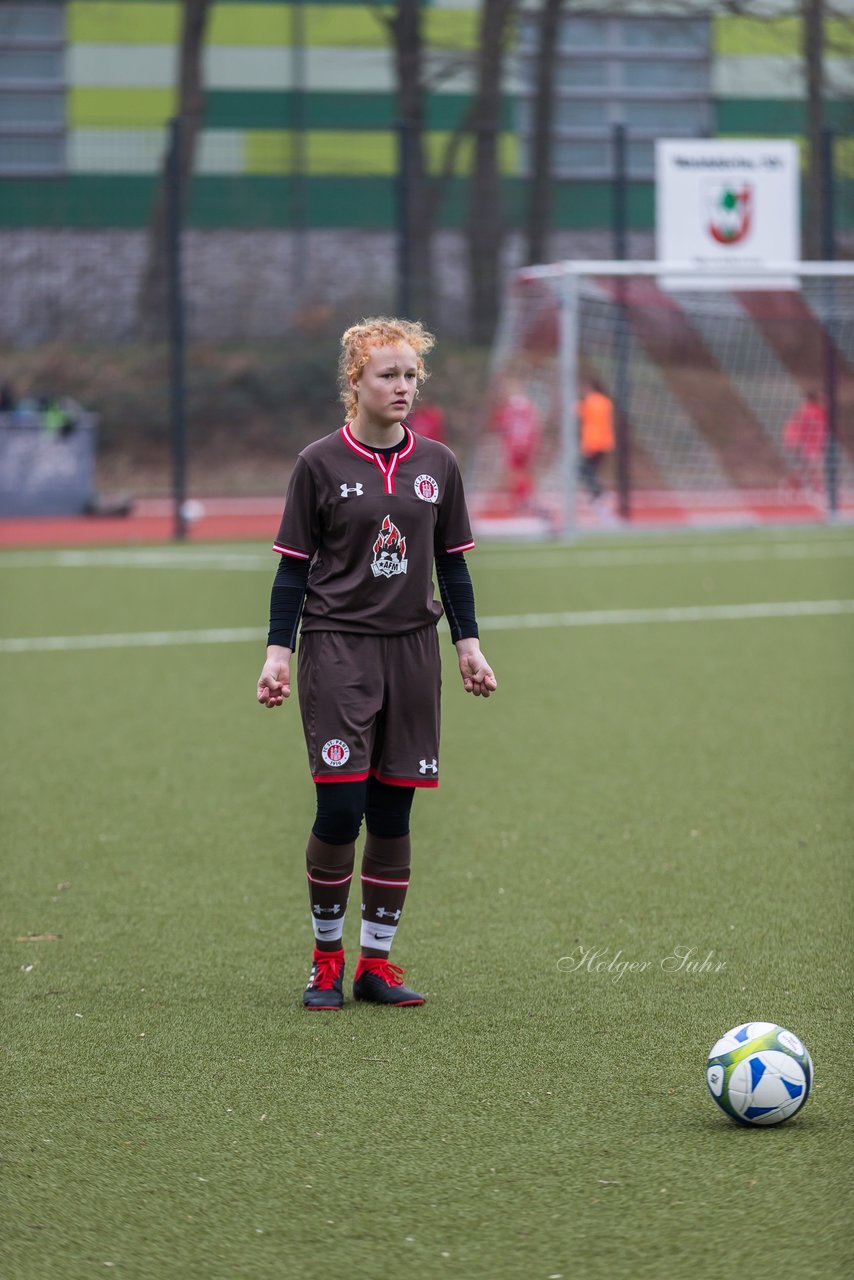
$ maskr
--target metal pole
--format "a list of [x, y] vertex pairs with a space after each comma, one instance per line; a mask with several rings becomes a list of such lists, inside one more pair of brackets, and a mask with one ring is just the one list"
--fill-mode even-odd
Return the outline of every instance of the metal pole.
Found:
[[[626, 295], [627, 281], [623, 276], [616, 279], [617, 304], [616, 309], [615, 358], [613, 397], [615, 416], [617, 483], [617, 502], [619, 515], [626, 521], [631, 518], [631, 485], [629, 411], [629, 376], [631, 333]], [[615, 259], [621, 261], [627, 257], [628, 196], [627, 173], [627, 132], [624, 124], [616, 124], [613, 129], [614, 174], [613, 179], [613, 246]]]
[[561, 531], [564, 540], [572, 540], [575, 535], [577, 514], [578, 448], [577, 408], [578, 398], [579, 281], [577, 273], [566, 269], [559, 278], [560, 349], [559, 396], [562, 448], [564, 467], [562, 490], [564, 497]]
[[[832, 521], [838, 513], [839, 428], [838, 419], [838, 368], [836, 338], [836, 293], [833, 280], [827, 280], [824, 292], [825, 301], [824, 332], [824, 394], [827, 416], [827, 437], [825, 459], [825, 478], [828, 513]], [[835, 205], [834, 130], [825, 125], [822, 130], [821, 164], [822, 180], [822, 256], [827, 262], [835, 259]]]
[[615, 260], [624, 260], [627, 256], [627, 173], [626, 127], [623, 123], [614, 124], [612, 131], [613, 171], [612, 188], [613, 192], [612, 209], [612, 230], [613, 256]]
[[173, 479], [174, 538], [180, 542], [187, 536], [186, 502], [185, 332], [181, 253], [183, 212], [181, 162], [181, 119], [177, 117], [171, 120], [169, 127], [168, 180], [167, 186], [168, 292], [169, 313], [171, 424]]
[[402, 118], [398, 123], [398, 172], [397, 191], [398, 269], [398, 315], [405, 318], [409, 316], [411, 307], [411, 238], [410, 215], [411, 161], [411, 144], [412, 122]]

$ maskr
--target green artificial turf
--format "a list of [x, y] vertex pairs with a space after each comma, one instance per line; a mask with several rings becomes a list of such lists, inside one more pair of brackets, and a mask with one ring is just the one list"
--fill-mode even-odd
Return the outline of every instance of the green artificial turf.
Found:
[[[393, 957], [430, 1000], [422, 1009], [385, 1010], [347, 1003], [342, 1014], [305, 1014], [299, 1005], [311, 948], [302, 858], [313, 807], [296, 702], [270, 714], [253, 703], [263, 641], [0, 653], [3, 768], [2, 1033], [3, 1126], [0, 1273], [6, 1280], [78, 1280], [107, 1273], [139, 1280], [401, 1276], [515, 1280], [715, 1277], [736, 1269], [825, 1279], [850, 1275], [850, 928], [854, 615], [582, 626], [484, 626], [482, 643], [501, 684], [489, 703], [463, 695], [446, 635], [442, 787], [415, 799], [413, 885]], [[590, 541], [575, 547], [485, 546], [470, 557], [481, 616], [854, 598], [854, 541], [845, 530]], [[265, 626], [273, 558], [255, 546], [134, 553], [0, 555], [3, 636], [21, 638]], [[816, 1089], [799, 1117], [775, 1130], [741, 1130], [719, 1112], [705, 1091], [705, 1055], [722, 1032], [746, 1019], [779, 1021], [805, 1039], [816, 1064]], [[352, 976], [358, 912], [351, 908], [346, 937]]]

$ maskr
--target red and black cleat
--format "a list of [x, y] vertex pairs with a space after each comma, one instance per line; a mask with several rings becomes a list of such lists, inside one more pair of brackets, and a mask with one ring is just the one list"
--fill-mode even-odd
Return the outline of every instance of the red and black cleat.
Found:
[[343, 1002], [344, 951], [322, 951], [315, 949], [308, 983], [303, 996], [303, 1005], [305, 1009], [313, 1011], [324, 1010], [341, 1010]]
[[354, 977], [353, 990], [354, 1000], [384, 1005], [403, 1006], [422, 1005], [425, 1001], [425, 997], [405, 986], [402, 977], [404, 971], [398, 966], [392, 964], [385, 958], [360, 956], [357, 965]]

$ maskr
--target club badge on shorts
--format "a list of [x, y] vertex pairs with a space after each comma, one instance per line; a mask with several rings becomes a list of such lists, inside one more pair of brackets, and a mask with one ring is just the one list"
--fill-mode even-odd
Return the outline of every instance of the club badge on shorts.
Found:
[[350, 757], [350, 749], [344, 741], [339, 739], [330, 739], [324, 745], [321, 752], [324, 763], [331, 768], [338, 768], [343, 766]]
[[421, 474], [414, 480], [414, 488], [417, 497], [427, 502], [434, 503], [438, 500], [439, 492], [439, 487], [437, 481], [431, 476], [427, 474]]
[[383, 520], [379, 534], [373, 546], [373, 559], [371, 568], [375, 577], [384, 576], [388, 578], [407, 572], [406, 549], [406, 539], [387, 514]]

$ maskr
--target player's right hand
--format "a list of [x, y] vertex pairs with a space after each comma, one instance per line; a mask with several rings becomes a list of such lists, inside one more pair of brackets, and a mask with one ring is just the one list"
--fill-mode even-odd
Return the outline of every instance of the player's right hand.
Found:
[[280, 649], [279, 653], [267, 657], [257, 684], [257, 699], [260, 704], [269, 708], [279, 707], [284, 700], [290, 696], [290, 652], [285, 657]]

